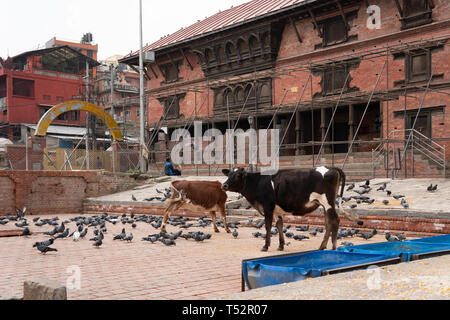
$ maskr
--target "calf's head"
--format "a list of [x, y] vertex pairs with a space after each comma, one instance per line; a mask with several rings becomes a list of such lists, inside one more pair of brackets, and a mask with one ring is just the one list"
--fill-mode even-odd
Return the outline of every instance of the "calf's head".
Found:
[[222, 184], [222, 188], [224, 191], [241, 192], [243, 189], [245, 185], [245, 180], [247, 176], [247, 172], [242, 168], [236, 168], [232, 170], [224, 169], [222, 171], [223, 174], [229, 178]]

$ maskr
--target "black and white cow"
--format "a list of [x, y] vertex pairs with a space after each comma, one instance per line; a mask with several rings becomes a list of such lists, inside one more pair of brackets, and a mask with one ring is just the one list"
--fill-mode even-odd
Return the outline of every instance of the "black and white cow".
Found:
[[[284, 250], [283, 222], [282, 218], [283, 214], [304, 215], [310, 213], [320, 206], [324, 207], [326, 227], [324, 238], [318, 250], [325, 250], [331, 233], [332, 245], [334, 251], [336, 248], [339, 220], [335, 207], [339, 186], [341, 186], [340, 198], [342, 198], [345, 185], [345, 174], [341, 169], [321, 167], [313, 169], [295, 169], [281, 170], [272, 175], [263, 175], [259, 173], [248, 173], [242, 168], [231, 170], [225, 169], [221, 171], [229, 178], [222, 185], [223, 190], [241, 193], [258, 212], [265, 217], [266, 235], [265, 244], [261, 251], [267, 251], [270, 245], [272, 223], [275, 218], [279, 236], [279, 250]], [[343, 211], [344, 215], [352, 221], [356, 221], [360, 225], [364, 224], [357, 217]]]

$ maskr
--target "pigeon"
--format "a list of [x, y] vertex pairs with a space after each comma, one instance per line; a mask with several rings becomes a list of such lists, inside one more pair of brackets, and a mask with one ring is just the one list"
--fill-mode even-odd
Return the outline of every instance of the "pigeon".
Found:
[[299, 226], [295, 229], [298, 231], [302, 231], [304, 232], [309, 230], [309, 225], [305, 226]]
[[403, 208], [408, 209], [409, 208], [409, 204], [407, 203], [406, 202], [404, 199], [402, 199], [401, 204]]
[[302, 235], [294, 235], [293, 238], [294, 240], [298, 240], [309, 239], [309, 237]]
[[385, 205], [388, 205], [389, 203], [389, 201], [388, 200], [384, 200], [381, 202]]
[[346, 202], [350, 201], [352, 199], [349, 197], [342, 197], [342, 200]]
[[431, 191], [436, 191], [437, 189], [438, 184], [437, 186], [437, 184], [431, 188]]
[[377, 191], [384, 191], [386, 189], [387, 185], [385, 182], [384, 184], [377, 189]]
[[392, 191], [388, 190], [386, 190], [387, 195], [390, 196], [392, 193]]
[[236, 238], [238, 237], [238, 233], [236, 229], [232, 232], [233, 237]]
[[369, 204], [373, 204], [375, 200], [376, 199], [371, 199], [369, 200], [362, 200], [362, 202]]
[[348, 191], [352, 190], [355, 186], [355, 184], [353, 183], [345, 190]]
[[371, 238], [376, 234], [377, 234], [377, 230], [374, 228], [370, 233], [366, 234], [360, 234], [360, 237], [365, 238], [363, 239], [367, 240]]
[[438, 187], [437, 183], [434, 187], [433, 184], [429, 184], [431, 185], [427, 187], [427, 191], [432, 192], [437, 190], [437, 185]]
[[9, 221], [10, 220], [0, 220], [0, 224], [2, 225], [6, 225]]
[[65, 228], [64, 222], [62, 222], [60, 226], [56, 228], [57, 233], [61, 233], [64, 232]]
[[25, 218], [21, 223], [15, 223], [15, 226], [21, 228], [26, 227], [24, 226], [28, 226], [28, 224]]
[[160, 194], [164, 194], [164, 193], [156, 188], [156, 192]]
[[406, 236], [402, 234], [396, 233], [398, 234], [395, 234], [396, 237], [401, 241], [402, 241], [406, 240]]
[[394, 195], [393, 198], [397, 200], [401, 198], [404, 198], [406, 196], [402, 195]]
[[41, 217], [35, 217], [34, 219], [33, 217], [33, 222], [37, 222], [40, 218]]
[[57, 232], [57, 228], [55, 227], [52, 231], [48, 232], [44, 232], [45, 236], [46, 235], [54, 236]]
[[317, 229], [312, 229], [309, 233], [310, 235], [315, 236], [317, 235]]
[[340, 244], [345, 247], [349, 246], [353, 246], [354, 244], [351, 242], [349, 242], [345, 241]]
[[261, 236], [261, 233], [259, 232], [255, 232], [251, 234], [253, 235], [253, 237], [257, 238]]
[[73, 241], [78, 241], [78, 240], [80, 237], [80, 233], [77, 229], [73, 234], [72, 239], [73, 237]]
[[24, 236], [31, 235], [31, 232], [29, 228], [27, 227], [25, 227], [22, 234]]
[[80, 238], [84, 238], [86, 235], [88, 231], [88, 228], [84, 229], [81, 233], [80, 231]]
[[258, 229], [259, 229], [266, 223], [262, 220], [254, 226]]
[[170, 239], [163, 239], [165, 238], [161, 239], [161, 242], [167, 246], [176, 245], [175, 241]]
[[118, 239], [122, 240], [126, 237], [125, 228], [123, 228], [121, 233], [115, 236], [114, 236], [113, 240], [118, 240]]
[[388, 231], [385, 235], [386, 240], [390, 242], [393, 242], [400, 241], [400, 240], [397, 236], [391, 235]]
[[124, 240], [130, 242], [131, 242], [133, 238], [133, 234], [131, 233], [122, 240]]
[[291, 232], [287, 232], [285, 233], [286, 237], [290, 238], [294, 236], [295, 235]]
[[49, 246], [53, 244], [54, 243], [54, 239], [53, 238], [49, 238], [51, 239], [40, 242], [36, 242], [33, 246], [33, 247], [42, 246]]
[[102, 244], [102, 239], [98, 239], [93, 243], [93, 247], [94, 245], [95, 247], [100, 248], [100, 247]]
[[246, 210], [248, 210], [252, 208], [252, 205], [248, 205], [246, 208]]
[[357, 207], [357, 205], [355, 204], [353, 204], [349, 206], [351, 207], [349, 208], [353, 209]]
[[137, 200], [134, 195], [132, 195], [132, 199], [133, 201], [137, 201]]
[[26, 207], [24, 207], [23, 210], [21, 210], [17, 208], [16, 209], [17, 216], [19, 219], [23, 219], [25, 215], [26, 209]]
[[44, 254], [51, 251], [58, 251], [57, 249], [48, 247], [49, 246], [40, 245], [38, 245], [36, 246], [39, 251]]
[[69, 229], [68, 227], [65, 231], [57, 236], [56, 235], [56, 239], [62, 238], [66, 238], [69, 234]]

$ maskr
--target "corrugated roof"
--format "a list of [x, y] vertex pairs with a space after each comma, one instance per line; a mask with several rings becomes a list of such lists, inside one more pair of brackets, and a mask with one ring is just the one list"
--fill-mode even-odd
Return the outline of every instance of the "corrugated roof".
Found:
[[[318, 0], [253, 0], [248, 2], [217, 13], [203, 20], [193, 24], [161, 39], [151, 44], [144, 47], [144, 51], [154, 50], [209, 33], [247, 21], [264, 15], [277, 13], [277, 12], [287, 8], [314, 2]], [[125, 58], [136, 55], [140, 51], [136, 51], [126, 56]]]

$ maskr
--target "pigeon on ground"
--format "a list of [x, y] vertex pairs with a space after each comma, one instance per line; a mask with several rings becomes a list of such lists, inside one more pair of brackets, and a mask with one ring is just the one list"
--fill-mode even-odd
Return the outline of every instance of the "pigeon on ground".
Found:
[[121, 233], [115, 236], [114, 236], [113, 240], [119, 240], [117, 239], [123, 240], [126, 236], [125, 228], [123, 228]]
[[77, 229], [73, 234], [72, 239], [73, 237], [73, 241], [78, 241], [78, 240], [80, 237], [80, 233]]
[[258, 230], [259, 229], [265, 224], [264, 220], [262, 220], [256, 224], [255, 226]]
[[46, 235], [54, 236], [57, 232], [57, 228], [55, 227], [52, 231], [46, 232], [43, 233]]
[[238, 233], [236, 229], [235, 229], [232, 234], [234, 238], [237, 238], [238, 237]]
[[317, 235], [317, 229], [312, 229], [309, 233], [310, 235], [315, 236]]
[[80, 238], [84, 238], [86, 235], [88, 231], [88, 228], [84, 229], [84, 230], [80, 232]]
[[298, 240], [309, 239], [309, 237], [302, 235], [294, 235], [293, 238], [294, 240]]
[[349, 246], [353, 246], [354, 244], [350, 242], [345, 241], [341, 243], [341, 246], [345, 247]]
[[251, 234], [253, 235], [253, 237], [257, 238], [261, 236], [261, 233], [259, 232], [255, 232]]
[[345, 190], [348, 191], [352, 190], [355, 186], [355, 184], [353, 183], [349, 186], [347, 186], [349, 187]]
[[102, 244], [102, 239], [98, 239], [93, 243], [93, 247], [94, 245], [95, 247], [100, 248], [100, 247]]
[[401, 241], [402, 241], [406, 240], [406, 236], [402, 234], [396, 233], [398, 234], [395, 234], [396, 237]]
[[286, 237], [290, 238], [294, 236], [295, 235], [291, 232], [287, 232], [285, 233]]
[[132, 199], [133, 201], [137, 201], [137, 200], [134, 195], [132, 195]]
[[40, 242], [36, 242], [33, 246], [33, 247], [42, 246], [49, 246], [53, 244], [54, 243], [54, 239], [53, 238], [49, 238], [51, 239]]
[[44, 254], [51, 251], [58, 251], [57, 249], [48, 247], [49, 246], [41, 245], [40, 244], [36, 246], [39, 251]]
[[309, 225], [305, 226], [299, 226], [295, 229], [298, 231], [302, 231], [304, 232], [309, 230]]
[[401, 240], [396, 236], [392, 235], [388, 232], [386, 232], [385, 237], [387, 241], [392, 242], [396, 242]]
[[386, 190], [387, 195], [390, 196], [392, 193], [392, 191], [388, 190]]
[[33, 217], [33, 222], [37, 222], [40, 218], [41, 217], [35, 217], [34, 219]]
[[351, 207], [349, 208], [353, 209], [357, 207], [357, 205], [355, 204], [353, 204], [349, 206]]
[[26, 226], [23, 230], [23, 231], [22, 235], [24, 236], [31, 235], [31, 232], [29, 228], [27, 227]]
[[166, 239], [162, 238], [160, 241], [167, 246], [176, 245], [175, 241], [170, 239]]
[[15, 223], [15, 226], [21, 228], [26, 227], [24, 226], [28, 226], [27, 220], [25, 219], [20, 223]]
[[6, 225], [9, 221], [10, 220], [0, 220], [0, 224], [2, 225]]
[[402, 198], [401, 204], [403, 208], [408, 209], [409, 208], [409, 204], [403, 199]]
[[387, 185], [386, 183], [382, 183], [384, 184], [378, 188], [377, 191], [384, 191], [386, 189]]
[[388, 205], [389, 203], [389, 201], [388, 200], [384, 200], [381, 202], [385, 205]]
[[64, 222], [62, 222], [60, 226], [58, 226], [56, 230], [58, 232], [56, 233], [60, 233], [64, 232], [65, 228]]
[[130, 242], [133, 240], [133, 234], [131, 233], [122, 240], [124, 240]]
[[25, 207], [21, 210], [17, 208], [16, 207], [16, 212], [19, 219], [23, 219], [25, 215], [26, 210], [27, 208]]
[[65, 231], [57, 236], [56, 235], [56, 239], [65, 238], [68, 236], [70, 231], [69, 230], [71, 229], [67, 228]]
[[402, 195], [394, 195], [393, 198], [397, 200], [401, 198], [404, 198], [406, 196]]

